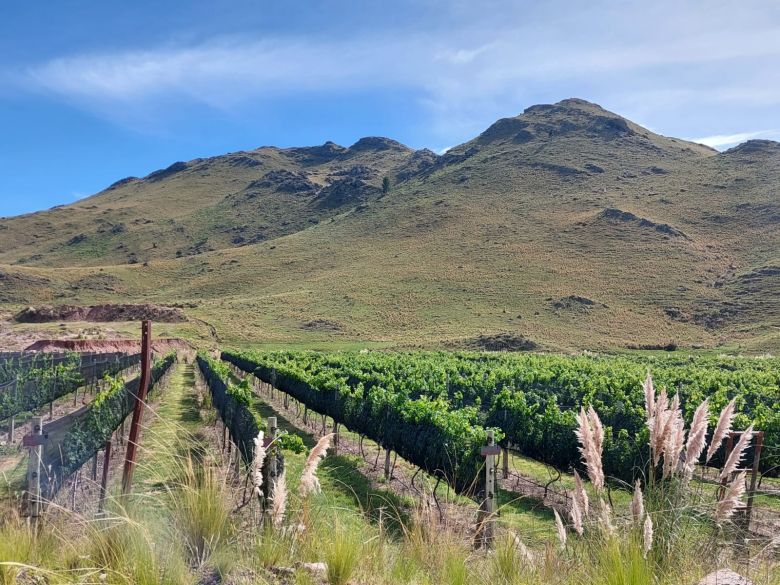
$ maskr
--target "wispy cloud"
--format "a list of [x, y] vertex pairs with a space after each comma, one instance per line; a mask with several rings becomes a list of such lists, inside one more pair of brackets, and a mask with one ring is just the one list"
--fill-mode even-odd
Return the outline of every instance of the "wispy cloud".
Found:
[[709, 146], [713, 148], [720, 149], [733, 146], [751, 139], [760, 138], [770, 138], [780, 134], [777, 130], [761, 130], [763, 131], [746, 132], [740, 133], [715, 135], [692, 139], [692, 141]]
[[[14, 85], [22, 90], [44, 92], [115, 120], [166, 111], [187, 100], [223, 110], [255, 100], [283, 98], [290, 95], [368, 91], [387, 88], [409, 91], [432, 113], [431, 124], [450, 127], [480, 126], [497, 111], [510, 111], [527, 102], [527, 94], [561, 97], [560, 90], [577, 85], [600, 95], [645, 94], [649, 86], [672, 87], [667, 107], [684, 103], [780, 104], [780, 77], [774, 65], [780, 57], [780, 23], [765, 16], [761, 1], [737, 11], [726, 3], [703, 6], [662, 0], [654, 5], [620, 6], [600, 1], [581, 7], [565, 1], [524, 5], [498, 0], [486, 9], [476, 3], [457, 3], [458, 21], [430, 32], [378, 29], [370, 35], [334, 38], [313, 35], [275, 38], [222, 37], [187, 45], [167, 45], [112, 52], [65, 55], [28, 66], [14, 73]], [[652, 104], [638, 102], [634, 114], [643, 115]]]

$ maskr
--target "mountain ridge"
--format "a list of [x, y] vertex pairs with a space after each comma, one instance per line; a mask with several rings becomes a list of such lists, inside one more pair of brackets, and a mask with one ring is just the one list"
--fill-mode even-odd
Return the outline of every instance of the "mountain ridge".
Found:
[[[0, 303], [13, 307], [38, 302], [109, 302], [114, 295], [124, 300], [197, 303], [198, 318], [222, 320], [220, 330], [241, 340], [373, 340], [378, 343], [409, 343], [415, 332], [431, 342], [451, 343], [484, 335], [521, 335], [550, 348], [570, 349], [674, 342], [710, 347], [743, 342], [760, 349], [778, 346], [778, 277], [771, 268], [780, 262], [780, 207], [774, 185], [780, 184], [780, 144], [758, 139], [721, 153], [693, 142], [661, 136], [585, 100], [571, 99], [530, 107], [518, 116], [500, 119], [479, 135], [441, 155], [382, 137], [363, 137], [347, 148], [331, 142], [309, 147], [265, 147], [176, 163], [141, 178], [125, 178], [90, 198], [46, 212], [0, 220]], [[244, 311], [263, 306], [263, 313], [238, 326], [230, 311]], [[340, 325], [325, 332], [299, 325], [320, 318]], [[588, 298], [594, 304], [572, 305], [566, 298]]]

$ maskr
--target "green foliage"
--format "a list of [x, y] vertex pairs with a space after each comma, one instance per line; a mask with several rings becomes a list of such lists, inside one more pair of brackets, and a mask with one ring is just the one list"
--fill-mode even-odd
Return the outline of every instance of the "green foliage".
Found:
[[276, 441], [280, 448], [283, 450], [289, 451], [296, 454], [301, 454], [307, 452], [307, 449], [300, 435], [287, 433], [284, 433], [277, 438]]
[[[498, 427], [508, 442], [528, 456], [564, 469], [581, 465], [575, 434], [575, 415], [581, 406], [594, 406], [605, 425], [604, 462], [606, 474], [629, 481], [646, 458], [647, 435], [642, 382], [650, 370], [657, 386], [679, 393], [687, 419], [705, 396], [710, 398], [712, 423], [726, 402], [736, 397], [739, 413], [735, 425], [742, 429], [752, 422], [767, 433], [762, 469], [769, 469], [780, 464], [780, 360], [773, 358], [692, 357], [686, 356], [637, 357], [494, 354], [470, 352], [359, 353], [275, 352], [225, 352], [223, 357], [266, 380], [276, 375], [278, 386], [316, 410], [327, 414], [351, 428], [392, 447], [410, 461], [436, 461], [434, 469], [448, 469], [441, 453], [446, 450], [448, 458], [475, 456], [475, 445], [484, 443], [484, 427]], [[408, 437], [414, 446], [405, 446]]]
[[252, 402], [252, 391], [247, 378], [239, 384], [233, 384], [230, 369], [227, 363], [217, 359], [213, 359], [206, 352], [199, 352], [197, 358], [200, 369], [210, 389], [211, 401], [214, 407], [219, 411], [221, 419], [228, 428], [232, 440], [238, 447], [245, 462], [253, 460], [254, 446], [253, 441], [260, 431], [265, 429], [265, 424], [251, 406]]
[[[483, 478], [479, 471], [485, 461], [478, 455], [487, 438], [478, 407], [465, 405], [453, 408], [448, 396], [423, 394], [405, 380], [386, 373], [376, 363], [371, 371], [363, 371], [361, 363], [364, 354], [345, 354], [331, 355], [308, 352], [268, 354], [224, 352], [222, 356], [244, 370], [276, 385], [316, 411], [328, 415], [351, 430], [360, 433], [397, 452], [401, 457], [446, 480], [459, 491], [468, 492]], [[501, 440], [502, 434], [499, 430], [496, 436]]]
[[75, 352], [70, 352], [64, 357], [54, 354], [42, 354], [29, 358], [22, 362], [11, 360], [0, 361], [0, 380], [6, 380], [0, 387], [0, 420], [22, 412], [35, 410], [60, 397], [68, 394], [95, 378], [108, 374], [114, 374], [139, 361], [139, 355], [123, 355], [113, 354], [84, 356]]
[[[132, 410], [139, 387], [140, 376], [126, 383], [121, 378], [107, 375], [105, 379], [109, 382], [108, 387], [102, 390], [89, 405], [62, 443], [62, 458], [57, 458], [62, 467], [60, 476], [67, 476], [80, 466], [91, 456], [101, 448], [113, 432]], [[176, 354], [167, 356], [153, 365], [151, 373], [150, 388], [152, 388], [173, 363]]]
[[246, 406], [251, 405], [252, 399], [252, 389], [248, 378], [246, 378], [237, 383], [232, 383], [227, 386], [227, 393], [237, 400], [240, 403]]

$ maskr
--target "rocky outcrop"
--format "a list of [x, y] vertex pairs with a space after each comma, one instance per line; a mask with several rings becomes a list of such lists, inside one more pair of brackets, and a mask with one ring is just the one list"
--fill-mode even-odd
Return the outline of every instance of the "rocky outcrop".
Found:
[[614, 222], [635, 223], [638, 227], [649, 228], [671, 237], [678, 237], [687, 240], [691, 240], [686, 234], [668, 224], [655, 222], [646, 218], [639, 217], [633, 213], [615, 208], [607, 208], [599, 214], [599, 218]]
[[14, 320], [20, 323], [41, 323], [71, 321], [108, 322], [121, 321], [131, 321], [148, 320], [171, 323], [188, 321], [182, 309], [149, 304], [105, 304], [92, 306], [81, 306], [69, 305], [28, 307], [15, 315]]
[[151, 173], [144, 178], [144, 180], [152, 182], [159, 181], [185, 170], [188, 168], [188, 164], [180, 161], [174, 163], [166, 168]]
[[259, 188], [272, 189], [280, 192], [300, 194], [303, 193], [314, 193], [317, 189], [317, 185], [308, 179], [304, 173], [300, 172], [296, 173], [285, 170], [275, 170], [265, 174], [262, 179], [250, 182], [245, 189], [247, 191], [252, 191]]

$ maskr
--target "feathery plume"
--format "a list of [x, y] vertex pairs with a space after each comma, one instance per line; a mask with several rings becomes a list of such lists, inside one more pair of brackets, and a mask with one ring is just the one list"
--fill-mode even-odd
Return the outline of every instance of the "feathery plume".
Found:
[[643, 530], [643, 556], [646, 558], [648, 554], [652, 547], [653, 539], [653, 525], [650, 514], [648, 514], [645, 519]]
[[726, 461], [720, 475], [721, 480], [729, 478], [731, 474], [735, 471], [741, 462], [753, 436], [753, 426], [751, 425], [747, 430], [743, 432], [737, 444], [732, 451]]
[[745, 485], [746, 472], [742, 471], [737, 475], [727, 487], [724, 497], [717, 504], [715, 513], [715, 517], [718, 524], [732, 516], [740, 502], [740, 499], [746, 490]]
[[[580, 443], [580, 451], [584, 460], [589, 478], [596, 489], [600, 491], [604, 486], [604, 478], [601, 457], [601, 451], [596, 448], [596, 440], [590, 417], [582, 406], [577, 416], [578, 426], [575, 432]], [[595, 410], [593, 416], [598, 419]]]
[[680, 400], [679, 393], [675, 393], [670, 407], [669, 408], [672, 412], [676, 412], [679, 411], [680, 405]]
[[594, 440], [594, 445], [595, 449], [598, 453], [602, 453], [603, 449], [604, 433], [603, 426], [596, 412], [590, 405], [587, 412], [592, 431], [592, 435]]
[[657, 466], [663, 452], [663, 448], [666, 438], [665, 432], [670, 414], [668, 407], [668, 396], [664, 387], [662, 389], [656, 402], [650, 435], [651, 437], [651, 448], [654, 467]]
[[303, 472], [301, 476], [299, 488], [299, 496], [304, 497], [311, 493], [320, 493], [320, 484], [316, 474], [317, 469], [322, 459], [324, 458], [335, 434], [331, 433], [322, 437], [311, 451], [306, 461]]
[[258, 436], [253, 439], [254, 447], [254, 454], [252, 466], [252, 481], [254, 494], [259, 498], [263, 496], [262, 486], [263, 480], [262, 470], [267, 453], [264, 444], [264, 432], [260, 430]]
[[655, 415], [655, 392], [651, 375], [649, 371], [643, 384], [646, 410], [648, 421]]
[[576, 470], [574, 470], [575, 488], [574, 499], [578, 500], [578, 504], [581, 512], [584, 517], [587, 517], [589, 513], [589, 499], [580, 475]]
[[275, 479], [273, 485], [273, 495], [270, 515], [273, 527], [277, 529], [281, 527], [283, 523], [286, 510], [288, 493], [286, 483], [286, 472], [284, 469], [280, 476]]
[[600, 516], [599, 519], [604, 531], [613, 536], [615, 532], [615, 528], [612, 522], [612, 512], [610, 507], [603, 499], [599, 499], [600, 508], [599, 513]]
[[635, 523], [637, 526], [641, 522], [645, 512], [643, 497], [639, 478], [636, 481], [632, 502], [630, 508]]
[[708, 419], [709, 403], [706, 398], [696, 410], [693, 417], [686, 447], [686, 452], [684, 466], [684, 476], [687, 481], [692, 478], [696, 463], [698, 462], [706, 444], [706, 437], [708, 426]]
[[572, 503], [570, 513], [570, 517], [574, 528], [576, 532], [579, 536], [582, 536], [584, 531], [583, 526], [583, 521], [582, 514], [578, 500], [576, 496], [572, 498]]
[[566, 531], [560, 516], [557, 510], [553, 508], [557, 532], [557, 535], [561, 545], [561, 549], [566, 547], [567, 537]]
[[522, 541], [517, 534], [512, 533], [513, 538], [515, 547], [520, 555], [527, 563], [532, 564], [534, 563], [534, 556], [527, 547]]
[[663, 477], [665, 478], [674, 476], [679, 468], [681, 463], [681, 456], [685, 443], [685, 437], [686, 433], [685, 426], [681, 411], [679, 409], [671, 411], [669, 429], [664, 447], [664, 456]]
[[710, 461], [719, 448], [723, 440], [730, 431], [735, 412], [735, 399], [732, 399], [721, 412], [710, 444], [707, 452], [705, 464]]

